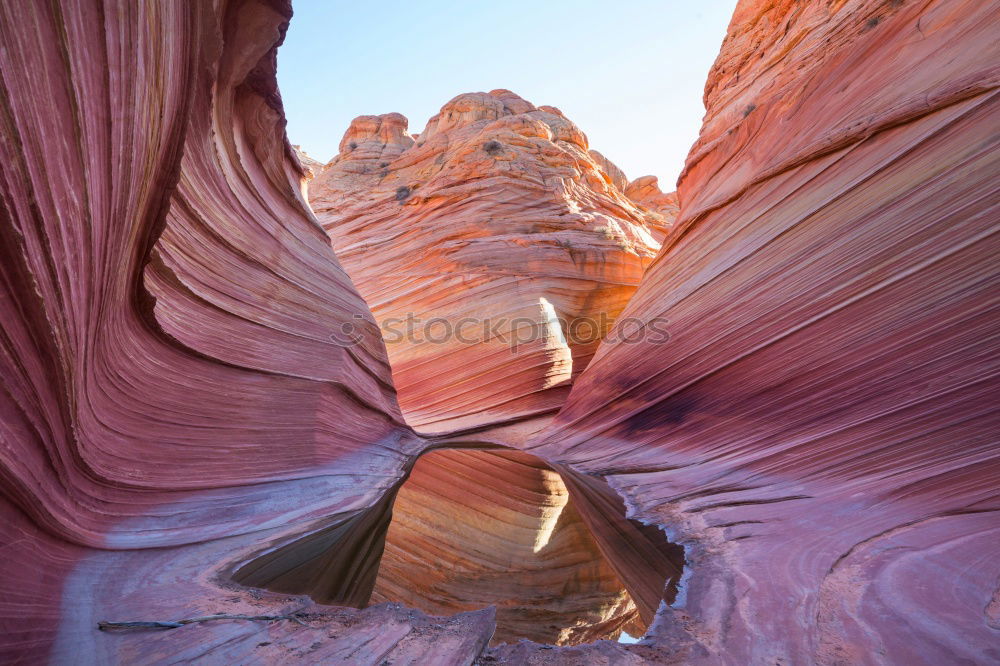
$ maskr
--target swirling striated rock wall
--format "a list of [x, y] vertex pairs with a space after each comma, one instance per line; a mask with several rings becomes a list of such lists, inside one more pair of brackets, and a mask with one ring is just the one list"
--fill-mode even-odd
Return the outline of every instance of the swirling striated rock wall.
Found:
[[[3, 136], [0, 184], [3, 288], [2, 393], [0, 616], [2, 660], [111, 663], [198, 660], [212, 662], [309, 660], [468, 663], [488, 643], [497, 626], [490, 610], [434, 622], [417, 612], [384, 605], [362, 611], [316, 606], [308, 597], [236, 586], [231, 575], [243, 570], [296, 588], [306, 578], [324, 589], [303, 589], [317, 598], [364, 606], [379, 568], [387, 505], [416, 455], [428, 444], [402, 422], [380, 333], [305, 203], [300, 163], [283, 136], [283, 117], [274, 78], [275, 54], [291, 12], [285, 4], [247, 0], [206, 5], [85, 2], [61, 7], [29, 3], [0, 7]], [[583, 605], [608, 634], [634, 614], [594, 548], [566, 547], [546, 565], [571, 561], [583, 571], [581, 600], [565, 589], [559, 603]], [[173, 632], [103, 633], [98, 621], [170, 620], [216, 614], [281, 616], [296, 611], [306, 615], [273, 623], [235, 620], [191, 624]], [[577, 544], [584, 528], [577, 521], [559, 542]], [[344, 551], [335, 537], [346, 533], [365, 548]], [[591, 604], [590, 574], [606, 600]], [[350, 346], [334, 335], [347, 323], [353, 331]], [[520, 530], [532, 544], [543, 525]]]
[[[121, 645], [94, 631], [96, 619], [199, 615], [218, 602], [220, 589], [203, 581], [213, 567], [271, 533], [358, 511], [399, 480], [406, 460], [422, 443], [402, 424], [379, 331], [301, 197], [299, 169], [286, 139], [274, 76], [275, 54], [291, 11], [281, 3], [248, 1], [214, 3], [8, 3], [1, 6], [0, 173], [2, 284], [0, 502], [2, 658], [115, 660]], [[342, 321], [356, 322], [362, 339], [350, 349], [334, 344], [329, 334]], [[138, 662], [151, 659], [140, 641], [128, 648]], [[179, 644], [155, 653], [162, 659], [186, 647]]]
[[[376, 313], [407, 297], [437, 316], [462, 316], [457, 294], [548, 324], [551, 314], [613, 311], [648, 269], [623, 315], [670, 320], [671, 342], [562, 347], [554, 328], [512, 366], [483, 344], [474, 355], [451, 351], [425, 373], [385, 352], [375, 318], [338, 264], [302, 193], [302, 170], [283, 134], [274, 60], [291, 9], [277, 0], [159, 3], [81, 2], [0, 4], [0, 379], [0, 660], [108, 663], [496, 663], [992, 663], [1000, 624], [996, 352], [997, 8], [961, 0], [740, 3], [706, 89], [706, 122], [679, 184], [680, 213], [654, 262], [640, 229], [672, 204], [641, 180], [626, 184], [553, 108], [535, 108], [505, 92], [460, 98], [410, 145], [397, 117], [361, 121], [330, 174], [342, 170], [333, 242], [350, 269], [354, 223], [382, 249], [406, 234], [413, 252], [359, 268], [360, 291]], [[557, 649], [528, 642], [487, 648], [496, 626], [492, 608], [435, 619], [391, 603], [360, 610], [317, 605], [303, 595], [242, 587], [231, 576], [248, 568], [281, 581], [334, 583], [346, 599], [375, 583], [387, 502], [425, 447], [471, 441], [466, 432], [425, 441], [404, 424], [391, 380], [400, 382], [403, 412], [422, 428], [485, 427], [552, 413], [573, 387], [556, 420], [524, 447], [560, 472], [581, 521], [641, 613], [665, 601], [643, 645], [599, 643]], [[524, 208], [528, 189], [540, 196], [538, 229], [476, 235], [412, 213], [443, 207], [467, 222], [494, 205], [500, 217]], [[625, 495], [633, 516], [664, 526], [686, 546], [687, 569], [676, 598], [658, 583], [674, 564], [643, 545], [646, 533], [622, 518], [605, 481]], [[295, 620], [198, 622], [167, 631], [99, 632], [100, 620], [170, 620], [216, 614], [295, 616]], [[348, 199], [373, 190], [371, 162], [388, 169], [385, 197], [352, 212]], [[449, 192], [444, 166], [482, 169], [483, 178]], [[418, 273], [418, 259], [438, 273], [484, 271], [454, 287]], [[469, 369], [494, 368], [470, 399], [455, 391]], [[399, 292], [379, 273], [397, 272], [428, 297]], [[514, 167], [535, 159], [554, 180], [538, 182]], [[350, 533], [352, 549], [330, 550], [339, 533]], [[352, 345], [337, 340], [349, 323]], [[593, 289], [596, 311], [582, 307]]]
[[623, 316], [669, 319], [669, 345], [619, 344], [601, 346], [553, 424], [529, 450], [605, 477], [624, 493], [636, 516], [668, 526], [687, 547], [689, 570], [681, 603], [665, 615], [660, 634], [688, 647], [691, 661], [739, 663], [991, 663], [1000, 658], [996, 612], [1000, 566], [1000, 448], [997, 444], [997, 319], [998, 193], [996, 5], [973, 2], [741, 2], [706, 86], [706, 123], [679, 182], [680, 216]]
[[537, 107], [507, 90], [462, 94], [448, 102], [415, 139], [407, 133], [408, 121], [399, 113], [355, 118], [342, 139], [339, 153], [309, 185], [309, 201], [331, 238], [336, 253], [383, 328], [401, 406], [408, 422], [424, 433], [497, 425], [551, 414], [562, 404], [573, 378], [584, 369], [599, 342], [632, 294], [659, 246], [652, 236], [653, 225], [668, 223], [661, 214], [639, 207], [624, 195], [624, 173], [590, 148], [583, 132], [553, 107]]

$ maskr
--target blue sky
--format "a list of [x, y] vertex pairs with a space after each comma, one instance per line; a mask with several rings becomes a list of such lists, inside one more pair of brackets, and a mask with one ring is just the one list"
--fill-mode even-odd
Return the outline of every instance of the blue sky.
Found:
[[718, 52], [737, 0], [522, 0], [464, 1], [441, 0], [361, 2], [342, 0], [294, 0], [294, 14], [285, 43], [278, 52], [278, 77], [287, 117], [289, 139], [323, 162], [331, 158], [352, 117], [398, 111], [410, 120], [410, 132], [419, 132], [444, 103], [459, 93], [507, 88], [538, 105], [557, 106], [589, 136], [590, 144], [620, 166], [631, 179], [648, 174], [659, 176], [663, 191], [671, 191], [691, 145], [696, 139], [704, 112], [702, 97], [706, 75]]

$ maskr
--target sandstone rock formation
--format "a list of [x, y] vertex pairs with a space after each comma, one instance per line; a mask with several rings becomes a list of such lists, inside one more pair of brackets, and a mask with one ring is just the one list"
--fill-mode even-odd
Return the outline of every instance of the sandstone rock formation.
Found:
[[662, 224], [663, 217], [639, 208], [624, 195], [624, 174], [590, 147], [583, 132], [553, 107], [536, 107], [508, 90], [459, 95], [444, 105], [415, 140], [407, 133], [408, 119], [397, 113], [356, 118], [343, 136], [339, 153], [309, 185], [309, 199], [340, 260], [384, 330], [395, 384], [407, 422], [425, 433], [490, 426], [551, 414], [562, 404], [573, 378], [585, 368], [601, 337], [630, 298], [658, 247], [648, 223]]
[[313, 158], [304, 151], [300, 145], [292, 145], [296, 158], [304, 173], [306, 181], [310, 180], [320, 173], [323, 167], [323, 163]]
[[[0, 3], [0, 381], [0, 661], [17, 663], [522, 663], [995, 663], [1000, 622], [996, 364], [997, 96], [996, 7], [972, 1], [740, 2], [706, 89], [706, 121], [679, 183], [679, 214], [654, 261], [651, 218], [674, 205], [642, 179], [628, 184], [555, 109], [533, 106], [507, 92], [456, 97], [413, 143], [400, 116], [368, 117], [353, 126], [342, 155], [316, 178], [330, 198], [316, 205], [356, 291], [303, 197], [304, 170], [284, 135], [274, 56], [292, 11], [285, 2], [143, 3], [85, 0], [75, 3]], [[489, 647], [502, 607], [433, 618], [391, 602], [360, 609], [318, 604], [304, 594], [361, 605], [370, 593], [397, 594], [377, 575], [393, 500], [407, 474], [421, 487], [420, 454], [432, 447], [517, 445], [557, 472], [594, 545], [583, 545], [578, 522], [563, 534], [573, 553], [598, 551], [641, 614], [660, 607], [643, 643], [551, 646], [528, 642]], [[433, 316], [524, 313], [544, 334], [511, 358], [483, 343], [426, 355], [423, 345], [384, 348], [378, 322], [410, 304]], [[670, 343], [564, 344], [557, 317], [597, 313], [670, 321]], [[205, 620], [157, 631], [98, 631], [98, 621], [175, 620], [220, 614], [290, 618]], [[676, 588], [676, 556], [647, 539], [659, 525], [686, 548], [684, 578]], [[386, 574], [418, 563], [419, 554], [391, 549]], [[430, 511], [431, 505], [413, 496], [399, 510]], [[497, 533], [500, 498], [484, 516]], [[529, 474], [499, 486], [515, 494]], [[456, 492], [463, 508], [488, 505]]]
[[[662, 214], [638, 207], [623, 194], [628, 182], [620, 169], [587, 145], [586, 136], [554, 107], [535, 107], [508, 90], [460, 95], [446, 104], [415, 139], [407, 133], [408, 121], [400, 113], [356, 117], [342, 138], [339, 154], [309, 182], [309, 198], [340, 259], [383, 328], [395, 382], [407, 422], [425, 431], [476, 430], [476, 439], [516, 445], [547, 422], [634, 291], [658, 246], [652, 234], [669, 223]], [[539, 471], [507, 453], [440, 452], [421, 459], [397, 500], [372, 600], [399, 601], [433, 614], [449, 614], [494, 603], [498, 606], [495, 642], [528, 638], [546, 643], [573, 644], [616, 635], [621, 626], [641, 636], [663, 597], [664, 580], [679, 577], [679, 563], [666, 561], [650, 589], [633, 579], [629, 587], [638, 594], [638, 608], [588, 535], [588, 523], [580, 519], [557, 473]], [[482, 498], [475, 492], [496, 477], [505, 481]], [[471, 529], [460, 527], [464, 513], [473, 516]], [[433, 554], [437, 571], [428, 571], [427, 554]], [[305, 593], [311, 586], [281, 588]]]
[[[94, 1], [71, 4], [7, 3], [1, 7], [0, 222], [2, 422], [0, 524], [0, 661], [147, 661], [207, 653], [213, 640], [242, 635], [248, 627], [198, 626], [185, 637], [120, 641], [95, 630], [97, 620], [172, 618], [228, 609], [287, 607], [283, 599], [221, 598], [211, 570], [280, 533], [359, 511], [396, 483], [408, 458], [423, 445], [401, 421], [378, 328], [340, 267], [300, 193], [301, 174], [286, 139], [275, 79], [275, 53], [291, 11], [277, 2], [145, 3]], [[342, 321], [356, 322], [360, 341], [349, 350], [334, 343], [329, 333]]]
[[740, 3], [707, 85], [705, 125], [679, 182], [681, 215], [623, 316], [669, 319], [672, 338], [664, 349], [642, 344], [601, 346], [551, 427], [528, 449], [609, 479], [640, 518], [670, 526], [688, 551], [685, 601], [669, 613], [672, 639], [689, 645], [690, 654], [724, 655], [728, 663], [991, 663], [1000, 657], [996, 612], [1000, 563], [1000, 449], [997, 445], [996, 316], [998, 194], [996, 5], [970, 2]]
[[[81, 4], [60, 12], [44, 6], [3, 7], [3, 152], [4, 390], [2, 621], [4, 659], [91, 660], [95, 662], [208, 659], [217, 661], [382, 658], [463, 662], [478, 654], [496, 630], [491, 611], [439, 624], [385, 605], [361, 613], [317, 608], [309, 599], [233, 586], [231, 575], [252, 563], [285, 582], [310, 563], [299, 544], [359, 525], [352, 536], [378, 545], [387, 523], [367, 519], [403, 478], [416, 455], [429, 445], [401, 421], [378, 327], [336, 261], [327, 239], [307, 208], [299, 183], [305, 172], [281, 132], [281, 111], [274, 80], [275, 53], [289, 9], [247, 1], [217, 7]], [[283, 616], [295, 610], [305, 613], [306, 629], [289, 620], [268, 624], [224, 621], [186, 625], [179, 633], [107, 635], [96, 630], [98, 620], [167, 620], [213, 614]], [[364, 606], [382, 550], [375, 548], [322, 559], [332, 567], [319, 582], [340, 585], [343, 599]], [[333, 334], [350, 323], [353, 343], [345, 347]], [[361, 637], [381, 624], [398, 627], [370, 641]], [[359, 629], [331, 641], [337, 623]], [[622, 606], [621, 585], [611, 591], [612, 606]], [[126, 103], [135, 114], [115, 111]]]
[[664, 193], [660, 190], [658, 180], [655, 176], [642, 176], [627, 184], [624, 190], [625, 195], [638, 204], [656, 213], [649, 221], [654, 236], [659, 242], [665, 237], [679, 212], [679, 206], [676, 192]]

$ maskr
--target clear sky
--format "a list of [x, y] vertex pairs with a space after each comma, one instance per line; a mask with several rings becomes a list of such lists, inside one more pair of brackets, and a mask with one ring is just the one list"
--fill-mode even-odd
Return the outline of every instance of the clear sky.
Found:
[[323, 163], [333, 157], [350, 120], [359, 115], [400, 112], [410, 120], [410, 132], [419, 132], [444, 103], [460, 93], [507, 88], [536, 105], [556, 105], [588, 135], [591, 144], [624, 170], [630, 179], [650, 173], [659, 177], [663, 191], [671, 191], [690, 147], [698, 135], [704, 110], [702, 100], [705, 80], [723, 39], [737, 0], [382, 0], [293, 0], [294, 15], [286, 39], [278, 54], [278, 80], [287, 116], [289, 138]]

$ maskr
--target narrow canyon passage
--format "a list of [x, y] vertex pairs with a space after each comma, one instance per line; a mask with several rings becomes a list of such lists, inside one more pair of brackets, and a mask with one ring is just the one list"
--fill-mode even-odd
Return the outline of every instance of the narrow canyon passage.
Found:
[[[328, 165], [310, 165], [290, 143], [275, 71], [293, 9], [287, 0], [225, 0], [210, 2], [0, 2], [0, 663], [407, 664], [461, 665], [716, 664], [996, 664], [1000, 631], [1000, 509], [998, 261], [1000, 254], [999, 5], [975, 0], [740, 0], [704, 88], [705, 117], [673, 195], [642, 176], [629, 181], [557, 107], [536, 105], [505, 89], [457, 95], [417, 134], [399, 114], [361, 116], [349, 126], [339, 153]], [[650, 334], [664, 320], [669, 334], [626, 343], [573, 334], [577, 321], [611, 334], [628, 319]], [[643, 90], [604, 89], [636, 103], [625, 129], [641, 137], [660, 132], [665, 119], [642, 113]], [[369, 73], [368, 51], [349, 52], [333, 37], [316, 48]], [[640, 622], [649, 629], [638, 644], [593, 639]], [[409, 60], [379, 84], [420, 79], [419, 58]], [[452, 337], [428, 339], [427, 321], [451, 323]], [[494, 31], [480, 40], [491, 53], [511, 42]], [[597, 41], [578, 44], [615, 62], [615, 53]]]
[[[398, 113], [357, 117], [345, 131], [338, 155], [325, 166], [296, 153], [308, 177], [308, 197], [340, 261], [379, 322], [405, 421], [419, 432], [447, 440], [470, 429], [486, 441], [515, 448], [549, 423], [636, 289], [676, 211], [651, 176], [629, 183], [623, 171], [589, 146], [586, 135], [555, 107], [534, 105], [508, 90], [461, 94], [446, 103], [419, 134], [409, 134], [407, 119]], [[541, 459], [511, 450], [440, 450], [422, 455], [397, 494], [370, 602], [393, 601], [441, 617], [494, 604], [497, 608], [494, 644], [525, 639], [567, 646], [620, 635], [643, 636], [665, 594], [668, 580], [675, 586], [683, 566], [683, 550], [666, 542], [662, 532], [626, 521], [623, 501], [599, 478], [596, 487], [567, 468], [565, 480]], [[327, 564], [322, 584], [332, 584]], [[300, 581], [285, 589], [303, 591]]]

